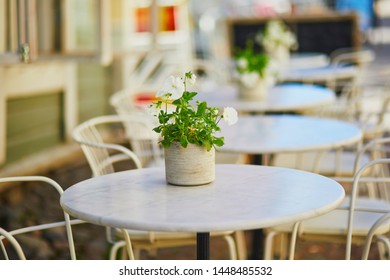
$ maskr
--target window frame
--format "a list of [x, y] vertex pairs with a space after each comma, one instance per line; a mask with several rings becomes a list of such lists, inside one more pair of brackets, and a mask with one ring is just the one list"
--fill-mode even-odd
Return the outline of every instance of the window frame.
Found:
[[[54, 43], [53, 32], [49, 29], [55, 26], [52, 8], [55, 0], [46, 0], [40, 3], [35, 0], [0, 0], [0, 9], [4, 7], [3, 12], [6, 16], [3, 20], [0, 27], [3, 27], [3, 35], [7, 43], [4, 44], [5, 52], [0, 52], [0, 65], [22, 63], [30, 63], [42, 61], [56, 60], [73, 61], [94, 61], [107, 65], [112, 61], [111, 38], [110, 4], [109, 0], [97, 0], [92, 2], [96, 11], [96, 23], [94, 27], [96, 36], [96, 43], [93, 50], [87, 52], [78, 50], [74, 46], [67, 44], [75, 35], [75, 30], [70, 28], [72, 21], [72, 4], [74, 0], [58, 0], [61, 8], [61, 16], [63, 19], [55, 28], [60, 30], [62, 35], [60, 46], [61, 50], [50, 53], [46, 53], [39, 50], [39, 35], [41, 35], [44, 49], [52, 47]], [[50, 24], [38, 25], [38, 10], [42, 13], [43, 19]], [[75, 48], [70, 52], [65, 52], [71, 48]]]

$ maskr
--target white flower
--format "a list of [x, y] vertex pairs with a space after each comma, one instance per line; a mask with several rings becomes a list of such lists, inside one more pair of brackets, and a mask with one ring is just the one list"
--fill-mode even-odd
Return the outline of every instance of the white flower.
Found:
[[289, 49], [297, 48], [297, 42], [295, 34], [294, 35], [282, 21], [274, 20], [267, 23], [265, 34], [261, 37], [261, 41], [263, 46], [268, 52], [272, 52], [277, 46], [283, 46]]
[[237, 66], [239, 69], [243, 69], [243, 70], [247, 68], [248, 67], [248, 63], [246, 59], [242, 58], [241, 58], [237, 60]]
[[234, 108], [230, 107], [225, 107], [223, 113], [223, 118], [228, 124], [230, 126], [234, 124], [238, 121], [238, 115], [237, 111]]
[[255, 86], [259, 80], [259, 74], [256, 72], [251, 72], [249, 73], [244, 73], [240, 75], [240, 79], [242, 84], [246, 87], [250, 88]]
[[162, 98], [171, 100], [175, 100], [179, 98], [183, 95], [184, 89], [184, 87], [183, 80], [179, 77], [170, 76], [164, 83], [163, 87], [157, 92], [156, 96]]
[[189, 81], [190, 85], [194, 85], [196, 81], [196, 77], [197, 78], [195, 74], [190, 72], [190, 76]]

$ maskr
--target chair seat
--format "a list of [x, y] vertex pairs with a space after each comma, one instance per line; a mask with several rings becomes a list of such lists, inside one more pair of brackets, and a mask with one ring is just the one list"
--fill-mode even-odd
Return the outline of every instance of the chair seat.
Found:
[[[350, 151], [345, 151], [341, 152], [340, 160], [336, 166], [337, 158], [337, 153], [332, 151], [327, 153], [320, 159], [320, 163], [318, 173], [325, 175], [333, 176], [337, 173], [337, 176], [352, 176], [353, 174], [354, 163], [356, 156], [356, 152]], [[317, 156], [318, 156], [318, 152], [308, 152], [299, 154], [291, 153], [283, 153], [275, 155], [273, 161], [273, 165], [281, 167], [296, 168], [307, 171], [316, 171], [313, 170]], [[360, 166], [362, 166], [370, 161], [369, 155], [365, 154], [361, 158]], [[301, 155], [302, 160], [298, 159]]]
[[[315, 218], [306, 220], [301, 223], [300, 230], [303, 234], [318, 234], [346, 235], [347, 231], [348, 217], [348, 210], [334, 210], [326, 214]], [[354, 215], [353, 235], [365, 236], [375, 221], [381, 217], [383, 213], [366, 212], [356, 211]], [[390, 211], [390, 205], [387, 201], [367, 198], [358, 198], [356, 202], [356, 209], [370, 209]], [[286, 224], [274, 227], [271, 230], [288, 233], [292, 230], [292, 224]], [[377, 234], [387, 233], [390, 229], [390, 221], [385, 223], [378, 229]], [[349, 196], [343, 202], [341, 207], [349, 205]]]
[[224, 152], [218, 152], [220, 151], [216, 152], [215, 157], [216, 164], [243, 164], [247, 163], [247, 158], [245, 154], [234, 153]]

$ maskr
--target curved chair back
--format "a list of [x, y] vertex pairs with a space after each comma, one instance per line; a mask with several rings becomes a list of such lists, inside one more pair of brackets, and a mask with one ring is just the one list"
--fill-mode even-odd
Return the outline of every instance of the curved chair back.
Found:
[[14, 238], [14, 236], [7, 231], [0, 227], [0, 246], [3, 252], [5, 259], [8, 260], [10, 259], [8, 254], [7, 249], [3, 241], [3, 239], [6, 239], [13, 247], [19, 258], [19, 259], [24, 260], [26, 260], [26, 258], [23, 250], [21, 246], [18, 241]]
[[[8, 255], [6, 249], [2, 240], [5, 238], [9, 240], [15, 249], [20, 259], [25, 259], [24, 252], [18, 241], [15, 238], [15, 236], [22, 234], [35, 232], [59, 227], [65, 227], [66, 231], [67, 238], [69, 246], [70, 255], [71, 259], [75, 260], [76, 256], [71, 225], [76, 224], [83, 223], [83, 221], [75, 219], [71, 221], [69, 216], [66, 212], [62, 211], [64, 216], [64, 220], [57, 222], [47, 223], [25, 227], [6, 231], [5, 229], [0, 228], [0, 246], [2, 247], [4, 255], [8, 260]], [[50, 186], [57, 192], [59, 196], [63, 193], [63, 189], [58, 183], [51, 179], [43, 176], [17, 176], [13, 177], [0, 178], [0, 183], [25, 182], [37, 182], [41, 183], [33, 186]], [[19, 185], [14, 184], [10, 184], [10, 186], [14, 187]]]
[[73, 131], [72, 135], [74, 140], [79, 143], [90, 166], [94, 177], [115, 172], [114, 164], [121, 161], [129, 161], [133, 163], [133, 167], [140, 168], [142, 167], [142, 163], [134, 152], [128, 149], [123, 145], [107, 143], [105, 139], [109, 137], [113, 140], [113, 135], [110, 133], [109, 126], [114, 124], [119, 125], [123, 128], [123, 122], [125, 118], [115, 115], [110, 116], [101, 116], [88, 120], [85, 122], [78, 125]]

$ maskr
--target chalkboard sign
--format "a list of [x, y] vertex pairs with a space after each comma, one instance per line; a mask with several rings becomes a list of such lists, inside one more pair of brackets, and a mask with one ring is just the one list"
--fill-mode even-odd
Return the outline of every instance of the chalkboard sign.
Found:
[[[296, 34], [299, 46], [296, 52], [320, 52], [328, 55], [336, 49], [345, 48], [353, 48], [357, 49], [360, 47], [358, 26], [357, 21], [357, 15], [354, 13], [340, 14], [342, 13], [330, 13], [321, 15], [303, 15], [278, 17]], [[275, 18], [247, 18], [243, 19], [228, 19], [227, 22], [229, 34], [230, 52], [232, 55], [236, 48], [244, 48], [248, 40], [253, 40], [258, 32], [262, 32], [266, 23]]]

